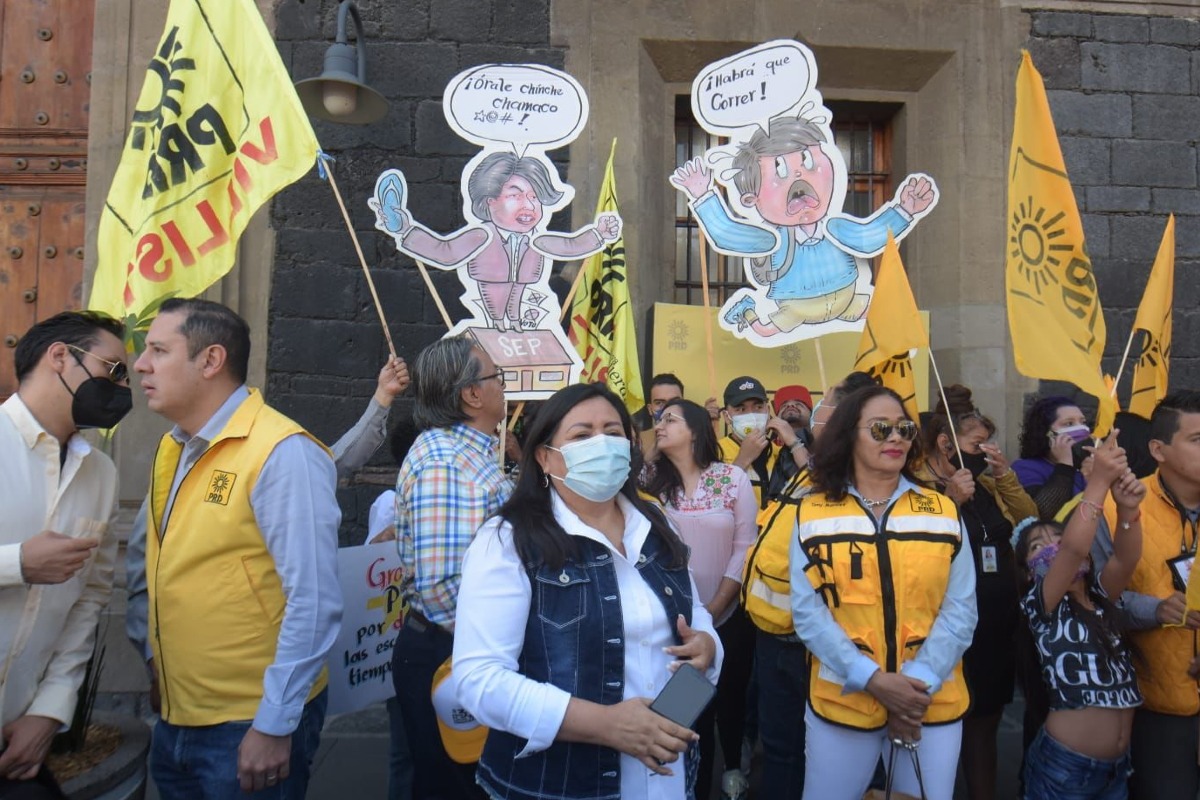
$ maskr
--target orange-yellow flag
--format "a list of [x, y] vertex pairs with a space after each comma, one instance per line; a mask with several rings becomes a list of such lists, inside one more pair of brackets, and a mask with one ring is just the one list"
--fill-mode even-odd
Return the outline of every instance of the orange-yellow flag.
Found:
[[887, 245], [882, 256], [854, 366], [855, 370], [866, 372], [881, 380], [882, 384], [899, 394], [909, 415], [916, 421], [918, 413], [914, 372], [911, 356], [911, 350], [928, 347], [928, 339], [895, 241], [889, 230]]
[[[585, 364], [579, 382], [603, 382], [622, 399], [630, 413], [641, 409], [645, 402], [638, 355], [633, 311], [628, 288], [624, 240], [618, 238], [584, 261], [580, 268], [583, 276], [572, 303], [568, 336]], [[614, 172], [616, 138], [612, 143], [596, 209], [597, 214], [618, 211]]]
[[255, 211], [281, 189], [299, 178], [316, 165], [318, 143], [272, 38], [253, 0], [172, 0], [161, 40], [152, 59], [134, 111], [130, 132], [101, 215], [99, 231], [99, 260], [88, 306], [130, 321], [146, 318], [166, 295], [195, 296], [226, 274], [234, 263], [237, 241]]
[[1042, 379], [1068, 381], [1099, 400], [1095, 435], [1107, 434], [1115, 414], [1115, 403], [1105, 387], [1100, 364], [1106, 341], [1106, 329], [1091, 263], [1087, 255], [1081, 221], [1065, 167], [1042, 80], [1027, 51], [1023, 51], [1016, 82], [1016, 99], [1008, 185], [1008, 242], [1005, 277], [1009, 327], [1017, 369], [1023, 375]]
[[1170, 352], [1172, 336], [1172, 314], [1175, 250], [1175, 220], [1173, 214], [1169, 218], [1133, 326], [1134, 331], [1142, 331], [1146, 334], [1134, 373], [1132, 391], [1128, 411], [1149, 419], [1155, 406], [1167, 394]]

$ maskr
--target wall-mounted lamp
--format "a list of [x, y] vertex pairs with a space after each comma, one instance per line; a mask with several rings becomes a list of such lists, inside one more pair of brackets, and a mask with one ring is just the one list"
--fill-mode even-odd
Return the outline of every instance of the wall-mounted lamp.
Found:
[[[336, 42], [330, 46], [325, 55], [323, 71], [320, 76], [296, 82], [295, 86], [303, 106], [310, 116], [334, 122], [354, 124], [368, 124], [381, 119], [387, 112], [388, 104], [385, 98], [366, 84], [366, 51], [361, 20], [355, 3], [350, 0], [342, 0], [338, 9]], [[347, 42], [346, 14], [353, 16], [355, 31], [355, 45]]]

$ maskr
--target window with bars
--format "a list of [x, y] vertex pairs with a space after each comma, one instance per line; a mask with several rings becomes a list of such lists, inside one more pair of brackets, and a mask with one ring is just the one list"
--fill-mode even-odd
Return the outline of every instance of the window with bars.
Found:
[[[825, 101], [832, 115], [835, 144], [841, 152], [848, 171], [846, 196], [843, 211], [854, 216], [867, 217], [890, 198], [895, 189], [892, 182], [892, 121], [901, 104], [849, 101]], [[689, 210], [685, 194], [676, 191], [674, 303], [699, 305], [703, 304], [699, 226]], [[709, 135], [692, 116], [689, 95], [676, 97], [675, 120], [676, 168], [728, 140]], [[747, 284], [741, 259], [723, 256], [706, 244], [704, 259], [707, 263], [710, 305], [719, 306], [736, 290]]]

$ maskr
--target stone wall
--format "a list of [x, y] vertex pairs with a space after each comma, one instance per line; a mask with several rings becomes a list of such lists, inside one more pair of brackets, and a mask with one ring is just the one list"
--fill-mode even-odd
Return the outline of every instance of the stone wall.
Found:
[[[1176, 215], [1176, 268], [1170, 388], [1200, 388], [1200, 249], [1200, 199], [1197, 152], [1200, 125], [1200, 20], [1182, 18], [1034, 11], [1027, 47], [1044, 79], [1070, 178], [1076, 193], [1107, 324], [1106, 372], [1115, 373], [1170, 212]], [[1127, 397], [1129, 378], [1123, 378], [1121, 396]], [[1132, 355], [1125, 372], [1130, 376], [1136, 359]]]
[[[471, 65], [492, 62], [535, 62], [563, 68], [564, 51], [549, 45], [549, 0], [411, 0], [404, 2], [360, 0], [368, 55], [368, 82], [387, 97], [391, 107], [385, 119], [365, 127], [314, 122], [321, 147], [336, 159], [336, 178], [372, 272], [398, 353], [409, 360], [446, 331], [441, 317], [411, 260], [397, 253], [391, 239], [374, 230], [374, 215], [365, 205], [379, 173], [390, 166], [403, 171], [409, 183], [413, 216], [433, 230], [447, 232], [463, 225], [459, 179], [465, 163], [478, 149], [451, 132], [443, 117], [441, 97], [449, 78]], [[271, 403], [331, 443], [356, 421], [375, 388], [377, 374], [387, 352], [376, 310], [330, 187], [313, 174], [279, 194], [273, 209], [276, 247], [272, 278], [266, 389]], [[336, 31], [336, 0], [282, 0], [276, 9], [276, 36], [281, 54], [295, 79], [319, 75], [324, 54]], [[371, 464], [338, 491], [343, 511], [342, 544], [360, 543], [371, 501], [392, 482], [395, 468], [385, 444]], [[433, 281], [454, 320], [467, 314], [458, 299], [463, 290], [455, 274], [431, 270]], [[410, 416], [409, 400], [399, 398], [390, 421]], [[558, 228], [568, 221], [555, 217], [550, 227]], [[559, 161], [560, 174], [566, 178], [566, 161]]]

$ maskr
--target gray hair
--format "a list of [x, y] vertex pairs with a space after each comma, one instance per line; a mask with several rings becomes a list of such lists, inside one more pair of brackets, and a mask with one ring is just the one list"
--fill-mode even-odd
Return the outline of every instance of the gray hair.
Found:
[[563, 197], [563, 193], [555, 189], [551, 176], [542, 160], [530, 157], [517, 157], [514, 153], [501, 152], [486, 156], [469, 176], [467, 188], [473, 214], [481, 220], [490, 221], [490, 211], [487, 200], [498, 198], [505, 183], [514, 176], [522, 177], [529, 182], [540, 202], [546, 206], [555, 204]]
[[797, 117], [781, 117], [770, 120], [769, 135], [759, 127], [748, 142], [740, 143], [733, 159], [731, 171], [736, 173], [734, 182], [739, 194], [757, 195], [760, 188], [760, 174], [758, 168], [758, 160], [763, 157], [786, 155], [827, 141], [820, 127], [812, 121]]
[[480, 381], [482, 368], [475, 352], [479, 345], [469, 335], [459, 335], [438, 340], [421, 351], [413, 367], [412, 382], [415, 400], [412, 416], [414, 424], [418, 431], [434, 428], [446, 428], [472, 419], [461, 406], [461, 393], [463, 389]]

